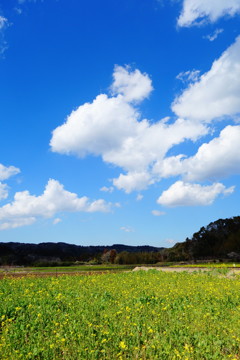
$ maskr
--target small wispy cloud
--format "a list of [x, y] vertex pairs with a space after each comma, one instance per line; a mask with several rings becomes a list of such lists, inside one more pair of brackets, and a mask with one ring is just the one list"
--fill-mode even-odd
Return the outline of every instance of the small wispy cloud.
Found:
[[164, 212], [157, 210], [153, 210], [151, 211], [152, 215], [157, 216], [161, 216], [165, 215], [165, 212]]
[[216, 40], [219, 35], [224, 31], [221, 27], [220, 29], [216, 29], [213, 33], [205, 36], [203, 36], [203, 38], [208, 40], [212, 42], [212, 41]]
[[172, 239], [168, 239], [164, 240], [169, 244], [172, 245], [176, 243], [176, 241]]
[[10, 25], [8, 19], [5, 17], [1, 15], [0, 16], [0, 58], [1, 58], [8, 47], [7, 42], [5, 41], [4, 32], [5, 34], [5, 29]]
[[61, 222], [63, 220], [59, 218], [55, 218], [53, 221], [53, 225], [55, 225]]
[[7, 18], [5, 18], [5, 17], [0, 15], [0, 30], [1, 30], [5, 27], [7, 26], [8, 22]]
[[8, 197], [8, 187], [7, 185], [0, 182], [0, 200], [5, 199]]
[[114, 187], [110, 186], [110, 187], [103, 186], [100, 190], [100, 191], [112, 193], [114, 191]]
[[122, 231], [130, 233], [130, 232], [134, 232], [134, 229], [128, 226], [127, 226], [120, 227], [120, 231], [121, 229]]
[[15, 7], [14, 10], [16, 13], [20, 15], [21, 13], [22, 15], [22, 9], [17, 7]]
[[143, 195], [142, 194], [138, 194], [136, 198], [137, 201], [141, 201], [143, 199]]
[[180, 72], [175, 78], [185, 83], [188, 82], [194, 82], [198, 81], [200, 75], [200, 71], [198, 70], [194, 70], [190, 71]]

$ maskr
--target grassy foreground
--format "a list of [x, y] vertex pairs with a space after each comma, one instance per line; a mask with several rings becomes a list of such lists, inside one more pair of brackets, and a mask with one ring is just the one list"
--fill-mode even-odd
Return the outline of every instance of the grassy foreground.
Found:
[[211, 273], [167, 273], [154, 270], [136, 272], [85, 276], [70, 276], [39, 278], [31, 276], [24, 278], [6, 278], [0, 281], [0, 360], [15, 360], [22, 359], [41, 360], [122, 359], [158, 359], [213, 360], [225, 359], [236, 360], [240, 358], [240, 277], [228, 278]]

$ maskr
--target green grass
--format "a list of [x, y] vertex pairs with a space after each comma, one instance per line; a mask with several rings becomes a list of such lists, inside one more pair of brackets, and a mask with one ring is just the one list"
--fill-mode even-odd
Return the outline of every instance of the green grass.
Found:
[[104, 271], [121, 271], [134, 269], [135, 265], [107, 265], [103, 264], [105, 265], [90, 265], [58, 266], [36, 267], [6, 267], [1, 269], [0, 271], [2, 272], [6, 272], [10, 273], [23, 272], [31, 273], [38, 272], [47, 272], [47, 273], [51, 272], [55, 273], [56, 272], [62, 273], [60, 272], [83, 272]]
[[174, 263], [171, 265], [168, 266], [177, 267], [195, 268], [207, 267], [208, 268], [239, 268], [240, 266], [240, 264], [238, 263], [232, 263], [234, 262], [228, 263], [218, 263], [208, 262], [210, 263], [205, 263], [187, 264], [179, 264]]
[[25, 278], [6, 278], [0, 281], [0, 360], [83, 360], [112, 359], [173, 360], [181, 359], [190, 360], [214, 360], [225, 359], [236, 360], [240, 358], [240, 320], [240, 276], [229, 278], [218, 276], [214, 272], [202, 273], [175, 272], [167, 273], [154, 270], [147, 271], [98, 274], [90, 276], [35, 277], [31, 275]]

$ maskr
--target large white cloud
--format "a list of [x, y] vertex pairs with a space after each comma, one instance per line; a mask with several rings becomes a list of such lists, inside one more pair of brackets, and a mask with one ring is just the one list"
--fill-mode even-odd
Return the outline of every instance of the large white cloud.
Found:
[[138, 125], [137, 120], [139, 115], [135, 108], [125, 102], [122, 96], [110, 98], [104, 94], [100, 94], [91, 104], [87, 103], [81, 106], [76, 110], [72, 112], [65, 123], [54, 130], [51, 142], [52, 151], [69, 154], [71, 153], [82, 157], [88, 154], [100, 155], [106, 153], [110, 150], [118, 149], [126, 137], [131, 136], [135, 137], [138, 129]]
[[162, 161], [156, 164], [153, 171], [160, 176], [159, 177], [167, 178], [173, 176], [182, 175], [186, 181], [201, 181], [208, 180], [215, 181], [221, 178], [225, 178], [233, 175], [240, 174], [240, 125], [233, 126], [229, 125], [221, 131], [219, 136], [212, 139], [209, 143], [205, 143], [200, 146], [197, 152], [194, 156], [187, 158], [183, 155], [179, 155], [166, 158]]
[[225, 195], [232, 193], [234, 191], [234, 187], [226, 188], [223, 184], [219, 183], [215, 183], [211, 185], [207, 186], [202, 186], [198, 184], [186, 183], [182, 181], [178, 181], [171, 186], [161, 194], [157, 201], [158, 204], [169, 207], [186, 206], [202, 206], [211, 205], [218, 195], [222, 194]]
[[[218, 195], [232, 192], [234, 188], [226, 189], [223, 184], [218, 183], [218, 175], [236, 173], [238, 168], [236, 152], [236, 146], [238, 142], [237, 127], [231, 126], [222, 131], [219, 137], [200, 147], [196, 155], [189, 158], [181, 154], [174, 156], [167, 157], [169, 150], [186, 140], [195, 141], [209, 133], [210, 127], [209, 121], [216, 117], [216, 109], [212, 106], [212, 113], [209, 117], [208, 112], [210, 99], [204, 95], [205, 88], [202, 84], [206, 81], [206, 86], [218, 88], [212, 96], [215, 105], [219, 98], [219, 105], [217, 109], [221, 106], [222, 94], [232, 100], [237, 93], [238, 85], [234, 78], [231, 83], [232, 89], [220, 87], [216, 79], [222, 76], [222, 82], [228, 77], [229, 63], [233, 66], [232, 70], [235, 76], [238, 71], [238, 56], [239, 38], [236, 43], [223, 54], [221, 58], [214, 63], [212, 69], [198, 80], [195, 75], [193, 84], [175, 102], [177, 116], [181, 105], [185, 106], [184, 117], [179, 117], [172, 122], [168, 117], [154, 123], [141, 118], [141, 114], [136, 104], [148, 96], [152, 88], [150, 80], [146, 74], [141, 74], [138, 70], [132, 71], [128, 68], [115, 67], [114, 74], [114, 81], [111, 87], [112, 93], [111, 98], [105, 94], [98, 95], [93, 102], [82, 105], [68, 117], [65, 123], [54, 130], [51, 142], [52, 151], [68, 154], [75, 154], [81, 157], [91, 154], [101, 156], [104, 161], [119, 167], [124, 170], [118, 177], [112, 180], [115, 187], [128, 193], [143, 190], [153, 183], [158, 182], [163, 178], [174, 176], [182, 176], [185, 181], [196, 181], [213, 179], [217, 182], [208, 186], [187, 183], [182, 181], [176, 183], [161, 195], [158, 202], [171, 206], [178, 204], [194, 205], [198, 204], [205, 205], [211, 204]], [[201, 88], [202, 94], [200, 100], [194, 95], [200, 107], [204, 109], [204, 116], [197, 114], [196, 102], [192, 110], [188, 109], [189, 116], [185, 116], [188, 103], [181, 100], [187, 92], [195, 91], [195, 86]], [[240, 103], [234, 107], [232, 102], [228, 109], [220, 111], [220, 115], [236, 115]], [[214, 158], [218, 163], [218, 158], [215, 151], [223, 157], [227, 151], [226, 161], [222, 164], [222, 168], [214, 163]], [[232, 164], [229, 158], [233, 159]]]
[[145, 119], [141, 120], [139, 109], [131, 102], [134, 100], [143, 100], [143, 97], [147, 97], [152, 89], [150, 80], [146, 74], [142, 74], [137, 70], [131, 72], [128, 68], [116, 67], [114, 71], [114, 81], [113, 86], [116, 96], [110, 97], [104, 94], [98, 95], [93, 102], [82, 105], [76, 111], [72, 112], [65, 123], [54, 130], [51, 142], [52, 151], [68, 154], [75, 154], [82, 157], [88, 154], [100, 155], [104, 161], [123, 168], [127, 173], [121, 174], [119, 178], [113, 180], [116, 187], [124, 189], [128, 192], [145, 188], [154, 181], [150, 177], [150, 170], [153, 164], [160, 158], [162, 159], [171, 147], [180, 143], [187, 139], [196, 140], [207, 132], [206, 127], [199, 123], [195, 123], [187, 120], [179, 119], [172, 123], [168, 123], [168, 118], [153, 124], [149, 121]]
[[221, 178], [225, 178], [232, 175], [240, 174], [240, 126], [231, 126], [229, 125], [222, 130], [219, 136], [215, 138], [208, 143], [206, 143], [200, 146], [195, 156], [191, 157], [188, 159], [183, 160], [183, 166], [185, 174], [185, 178], [192, 181], [209, 180], [214, 180]]
[[32, 195], [27, 191], [18, 192], [15, 194], [13, 202], [5, 205], [0, 208], [0, 229], [14, 228], [17, 227], [31, 224], [37, 220], [37, 218], [49, 218], [60, 212], [106, 212], [111, 210], [111, 204], [107, 203], [102, 199], [99, 199], [91, 202], [86, 196], [79, 198], [76, 193], [72, 193], [64, 189], [63, 185], [56, 180], [50, 179], [48, 182], [42, 195], [38, 196]]
[[0, 165], [0, 181], [5, 180], [6, 180], [12, 176], [17, 174], [20, 173], [20, 169], [16, 168], [17, 167], [11, 166], [7, 167], [1, 164]]
[[213, 23], [221, 17], [226, 15], [229, 16], [233, 16], [240, 13], [240, 0], [184, 0], [183, 4], [183, 8], [181, 13], [178, 19], [178, 25], [184, 27], [182, 26], [188, 27], [194, 25], [198, 25], [208, 21], [209, 22]]
[[192, 84], [178, 97], [177, 97], [172, 105], [172, 110], [180, 117], [198, 121], [209, 122], [216, 118], [227, 116], [233, 116], [236, 114], [240, 113], [240, 37], [238, 37], [234, 43], [222, 54], [220, 58], [213, 62], [211, 69], [200, 77], [199, 81]]

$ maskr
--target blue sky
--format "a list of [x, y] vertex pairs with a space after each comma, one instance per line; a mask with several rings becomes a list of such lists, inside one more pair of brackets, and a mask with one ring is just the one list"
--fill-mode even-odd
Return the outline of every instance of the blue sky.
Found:
[[202, 226], [218, 219], [239, 215], [240, 133], [240, 0], [220, 0], [216, 1], [196, 0], [91, 0], [87, 2], [74, 0], [0, 0], [0, 107], [1, 111], [0, 152], [0, 241], [13, 241], [35, 243], [50, 241], [57, 242], [61, 241], [83, 245], [110, 245], [116, 243], [136, 245], [170, 246], [189, 237]]

